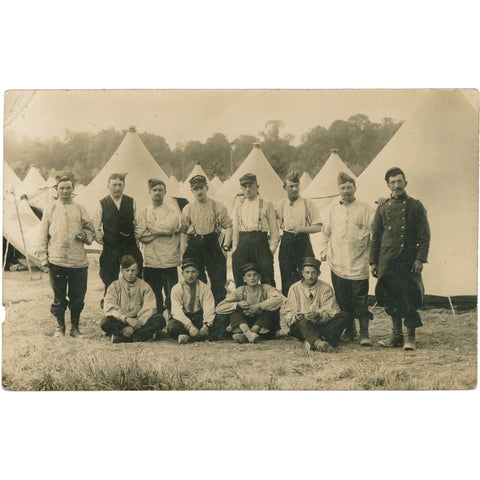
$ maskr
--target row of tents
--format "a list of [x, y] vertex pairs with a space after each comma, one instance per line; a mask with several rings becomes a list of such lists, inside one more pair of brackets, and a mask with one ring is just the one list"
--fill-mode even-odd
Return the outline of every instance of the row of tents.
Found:
[[[432, 235], [429, 264], [424, 271], [426, 294], [448, 297], [477, 295], [477, 228], [478, 194], [478, 113], [460, 91], [428, 91], [423, 102], [357, 179], [357, 199], [374, 204], [378, 198], [390, 195], [383, 177], [387, 169], [395, 165], [405, 171], [408, 183], [407, 191], [411, 196], [421, 199], [428, 212]], [[146, 180], [152, 177], [161, 178], [167, 184], [167, 200], [181, 207], [192, 198], [188, 181], [192, 176], [206, 173], [197, 163], [183, 184], [166, 174], [150, 153], [135, 130], [131, 127], [111, 158], [88, 186], [77, 192], [76, 201], [81, 204], [92, 214], [100, 198], [105, 195], [108, 177], [115, 172], [127, 172], [125, 193], [136, 198], [139, 209], [150, 202]], [[4, 169], [4, 238], [38, 265], [38, 260], [33, 256], [35, 236], [39, 222], [26, 200], [20, 200], [19, 192], [25, 191], [25, 181], [35, 183], [35, 171], [22, 182], [5, 162]], [[222, 202], [231, 210], [240, 191], [239, 178], [249, 171], [257, 175], [261, 196], [275, 203], [285, 197], [283, 183], [262, 152], [260, 144], [255, 144], [251, 152], [229, 179], [222, 183], [218, 176], [209, 181], [210, 195]], [[341, 170], [357, 178], [339, 156], [337, 150], [332, 150], [329, 158], [313, 180], [305, 172], [302, 176], [302, 194], [307, 198], [312, 198], [322, 212], [337, 196], [337, 175]], [[317, 235], [313, 237], [314, 251], [319, 239]]]

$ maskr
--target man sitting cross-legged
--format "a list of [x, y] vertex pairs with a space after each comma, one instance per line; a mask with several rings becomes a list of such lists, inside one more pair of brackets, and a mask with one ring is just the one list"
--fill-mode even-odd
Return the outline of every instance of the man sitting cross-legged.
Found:
[[126, 255], [121, 258], [120, 267], [120, 278], [112, 283], [108, 288], [104, 300], [104, 310], [105, 316], [101, 323], [101, 327], [107, 335], [112, 335], [112, 343], [145, 341], [155, 339], [157, 333], [165, 327], [165, 320], [161, 314], [157, 314], [156, 299], [153, 291], [149, 285], [137, 276], [139, 267], [134, 257], [130, 255]]
[[216, 310], [218, 314], [229, 314], [233, 341], [240, 343], [256, 343], [259, 338], [273, 338], [279, 327], [279, 310], [285, 299], [281, 293], [272, 286], [260, 283], [261, 278], [258, 265], [254, 263], [249, 263], [243, 266], [243, 279], [246, 284], [229, 293], [223, 301], [218, 305]]
[[212, 340], [218, 340], [222, 338], [225, 330], [225, 316], [215, 316], [215, 301], [211, 290], [206, 284], [199, 280], [200, 268], [196, 259], [184, 258], [181, 265], [183, 279], [171, 289], [171, 309], [172, 317], [168, 322], [167, 329], [171, 337], [178, 339], [178, 344], [185, 344], [191, 341]]
[[339, 310], [332, 287], [319, 279], [321, 261], [308, 257], [302, 263], [302, 280], [295, 283], [290, 288], [287, 300], [284, 306], [284, 313], [286, 322], [290, 329], [290, 335], [305, 341], [305, 347], [309, 350], [316, 350], [324, 352], [334, 351], [334, 347], [338, 345], [342, 332], [347, 326], [349, 319], [348, 314]]

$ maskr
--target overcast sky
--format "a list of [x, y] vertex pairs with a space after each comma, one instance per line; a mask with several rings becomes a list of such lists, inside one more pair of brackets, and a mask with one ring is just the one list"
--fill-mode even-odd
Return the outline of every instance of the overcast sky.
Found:
[[172, 148], [179, 142], [183, 143], [193, 140], [203, 141], [216, 132], [224, 133], [231, 142], [240, 134], [258, 135], [268, 120], [282, 120], [286, 126], [282, 133], [292, 133], [295, 137], [294, 143], [298, 144], [303, 133], [318, 125], [328, 127], [334, 120], [347, 118], [358, 113], [367, 114], [372, 121], [380, 121], [385, 117], [391, 117], [397, 120], [406, 120], [426, 92], [421, 90], [205, 90], [78, 90], [74, 91], [37, 91], [33, 96], [28, 92], [8, 92], [6, 96], [6, 132], [12, 132], [19, 138], [63, 138], [66, 129], [77, 132], [95, 132], [112, 127], [122, 130], [135, 125], [139, 132], [147, 131], [163, 136]]

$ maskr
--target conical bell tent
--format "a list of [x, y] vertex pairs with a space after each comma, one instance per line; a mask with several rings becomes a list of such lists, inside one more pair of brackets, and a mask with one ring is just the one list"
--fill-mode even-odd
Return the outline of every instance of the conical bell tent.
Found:
[[384, 179], [387, 169], [397, 166], [405, 172], [408, 184], [406, 190], [409, 195], [420, 200], [427, 210], [431, 231], [431, 243], [428, 264], [424, 265], [423, 275], [426, 294], [451, 297], [477, 295], [477, 225], [478, 203], [478, 115], [461, 91], [448, 90], [428, 91], [423, 103], [402, 126], [390, 141], [359, 177], [357, 195], [359, 199], [371, 202], [391, 194]]
[[134, 127], [131, 127], [119, 146], [110, 159], [85, 189], [74, 200], [85, 207], [88, 213], [92, 215], [100, 200], [108, 194], [107, 186], [109, 176], [114, 173], [127, 173], [124, 194], [134, 197], [138, 209], [145, 207], [151, 202], [147, 184], [148, 178], [157, 178], [165, 182], [167, 186], [167, 195], [166, 200], [176, 204], [173, 198], [180, 198], [184, 197], [155, 160], [141, 140]]
[[276, 202], [282, 199], [285, 195], [283, 188], [283, 182], [270, 164], [262, 151], [259, 143], [255, 143], [250, 153], [230, 178], [224, 182], [222, 186], [215, 196], [217, 200], [225, 202], [227, 208], [231, 208], [237, 195], [241, 190], [239, 181], [241, 177], [247, 173], [252, 173], [256, 174], [260, 194], [265, 200]]

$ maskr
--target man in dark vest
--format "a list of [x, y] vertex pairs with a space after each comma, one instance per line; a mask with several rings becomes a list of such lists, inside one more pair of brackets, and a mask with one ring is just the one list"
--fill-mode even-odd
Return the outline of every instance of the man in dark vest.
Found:
[[[120, 259], [125, 255], [132, 255], [138, 264], [139, 270], [137, 277], [141, 278], [143, 258], [136, 241], [134, 233], [135, 229], [135, 202], [133, 198], [123, 194], [126, 174], [113, 173], [108, 180], [108, 187], [110, 194], [101, 200], [94, 215], [93, 220], [97, 242], [104, 246], [100, 258], [100, 276], [105, 286], [105, 292], [111, 283], [119, 278]], [[103, 298], [101, 304], [103, 305]]]
[[[378, 207], [373, 221], [370, 254], [371, 275], [378, 278], [375, 294], [378, 304], [385, 307], [386, 312], [393, 318], [393, 334], [390, 340], [379, 344], [385, 346], [402, 347], [406, 350], [415, 350], [415, 329], [423, 324], [416, 309], [423, 304], [424, 290], [421, 275], [423, 264], [427, 262], [430, 240], [430, 231], [426, 210], [420, 201], [408, 196], [405, 191], [407, 184], [404, 172], [395, 166], [387, 171], [385, 177], [388, 187], [392, 192], [391, 197]], [[403, 337], [402, 318], [407, 329], [407, 339]]]

